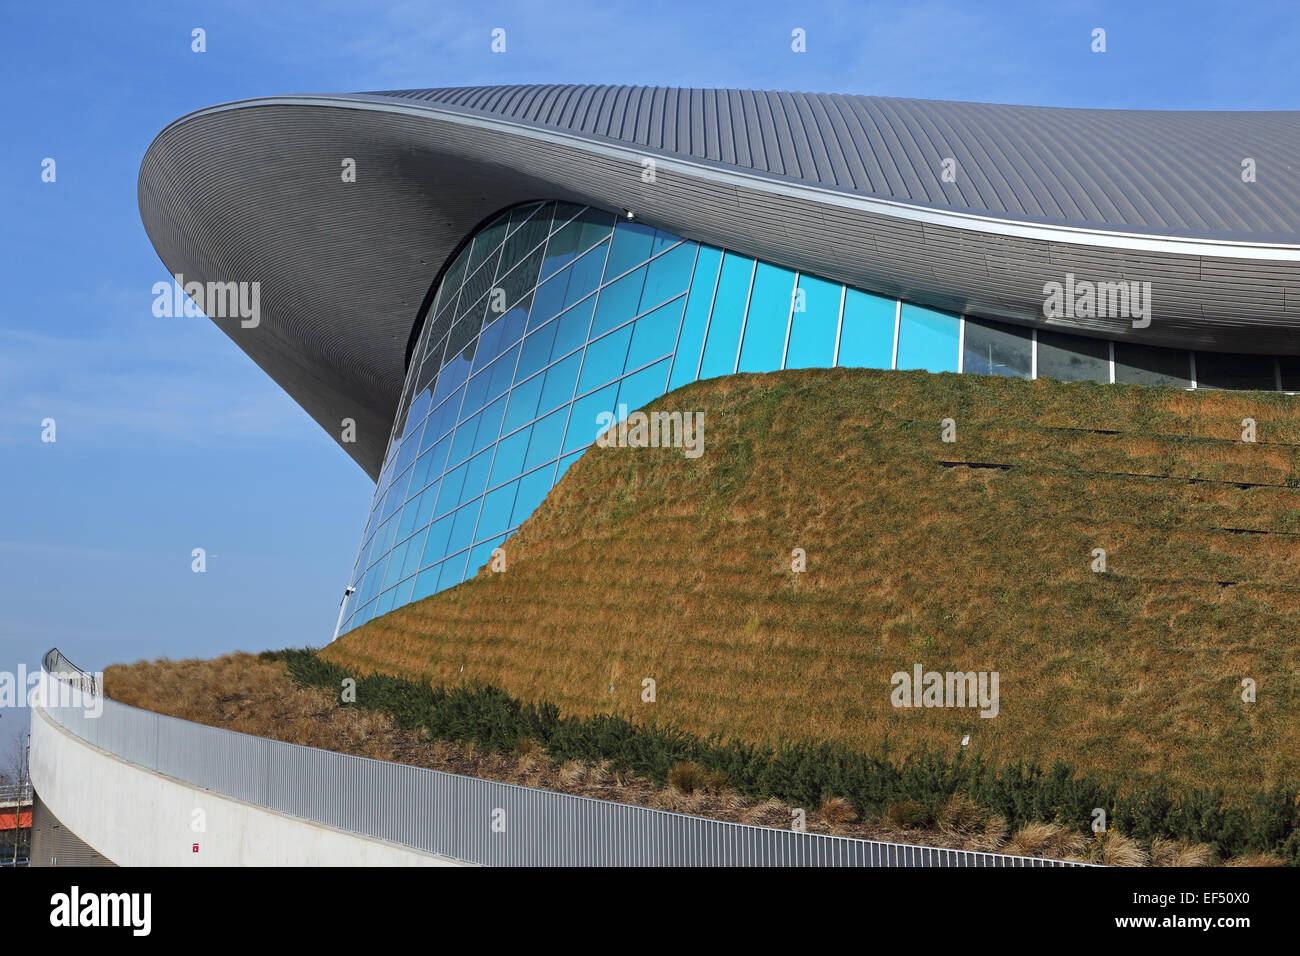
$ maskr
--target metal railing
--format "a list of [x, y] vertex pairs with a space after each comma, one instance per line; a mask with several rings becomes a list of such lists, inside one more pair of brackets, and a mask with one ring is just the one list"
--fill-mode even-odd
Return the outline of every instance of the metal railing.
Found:
[[33, 803], [33, 790], [30, 784], [17, 785], [8, 784], [0, 786], [0, 807], [9, 807], [27, 805]]
[[[1047, 859], [881, 842], [741, 824], [548, 791], [313, 748], [239, 733], [146, 711], [105, 698], [97, 718], [90, 708], [50, 700], [41, 704], [56, 722], [87, 742], [132, 763], [201, 788], [315, 822], [462, 861], [495, 866], [941, 866], [1045, 867], [1082, 865]], [[55, 649], [46, 654], [45, 670], [52, 675], [81, 673]], [[90, 674], [70, 679], [77, 687], [99, 687]]]

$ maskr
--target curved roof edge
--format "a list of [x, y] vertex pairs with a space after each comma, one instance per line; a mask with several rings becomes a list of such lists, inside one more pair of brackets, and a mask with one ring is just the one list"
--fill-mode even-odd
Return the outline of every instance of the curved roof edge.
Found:
[[[1034, 217], [1027, 209], [989, 211], [846, 187], [847, 168], [813, 182], [798, 161], [802, 153], [817, 160], [807, 130], [780, 173], [754, 164], [740, 165], [709, 156], [708, 123], [682, 152], [663, 130], [699, 127], [695, 112], [647, 114], [628, 139], [612, 138], [614, 110], [591, 112], [597, 92], [644, 88], [514, 87], [390, 94], [273, 97], [232, 103], [191, 113], [162, 130], [145, 155], [138, 180], [141, 220], [165, 265], [189, 281], [259, 281], [262, 313], [255, 329], [223, 317], [213, 319], [374, 477], [378, 474], [403, 383], [407, 342], [430, 284], [468, 232], [495, 211], [522, 201], [553, 198], [636, 212], [637, 218], [681, 235], [922, 304], [1014, 322], [1165, 345], [1245, 352], [1300, 353], [1300, 237], [1264, 242], [1252, 231], [1171, 229], [1168, 221], [1107, 226]], [[1122, 320], [1043, 320], [1042, 285], [1069, 272], [1083, 277], [1152, 281], [1156, 312], [1150, 328], [1137, 330]], [[924, 118], [924, 101], [881, 101], [910, 118], [897, 121], [896, 138]], [[934, 125], [955, 106], [1038, 115], [1033, 108], [934, 103]], [[746, 99], [739, 93], [740, 112], [712, 125], [745, 132]], [[473, 103], [486, 89], [513, 109], [498, 113]], [[1191, 114], [1272, 117], [1294, 133], [1297, 114]], [[768, 125], [752, 110], [756, 145], [772, 138]], [[1138, 196], [1131, 176], [1109, 184], [1118, 193]], [[642, 182], [642, 159], [655, 157], [655, 183]], [[356, 441], [342, 441], [344, 418], [356, 422]], [[354, 159], [357, 181], [344, 183], [340, 167]], [[605, 133], [592, 127], [591, 115], [606, 115]], [[536, 117], [574, 116], [567, 126]], [[556, 103], [567, 89], [569, 114]], [[1025, 182], [1024, 197], [1042, 187]]]

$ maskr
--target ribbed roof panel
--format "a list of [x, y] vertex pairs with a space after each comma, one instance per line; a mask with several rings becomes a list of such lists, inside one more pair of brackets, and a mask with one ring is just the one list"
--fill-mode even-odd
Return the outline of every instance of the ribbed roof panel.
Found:
[[[622, 86], [563, 86], [545, 85], [401, 90], [376, 94], [494, 116], [875, 197], [1014, 220], [1132, 232], [1252, 241], [1295, 242], [1300, 235], [1300, 111], [1267, 112], [1107, 110], [1032, 107], [852, 95]], [[945, 157], [957, 161], [956, 181], [946, 183], [941, 174]], [[1242, 160], [1256, 160], [1257, 181], [1242, 182]]]

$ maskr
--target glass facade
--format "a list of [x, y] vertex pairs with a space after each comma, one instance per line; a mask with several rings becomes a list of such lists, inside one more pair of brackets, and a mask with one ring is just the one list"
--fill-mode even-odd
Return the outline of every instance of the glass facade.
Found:
[[445, 272], [413, 351], [403, 394], [357, 559], [341, 632], [462, 581], [482, 567], [597, 436], [599, 414], [637, 408], [690, 381], [735, 373], [836, 366], [907, 369], [1196, 387], [1198, 367], [1205, 386], [1271, 388], [1300, 382], [1300, 369], [1263, 357], [1226, 357], [1106, 341], [967, 318], [880, 296], [672, 235], [603, 211], [560, 202], [537, 202], [506, 210], [475, 234]]

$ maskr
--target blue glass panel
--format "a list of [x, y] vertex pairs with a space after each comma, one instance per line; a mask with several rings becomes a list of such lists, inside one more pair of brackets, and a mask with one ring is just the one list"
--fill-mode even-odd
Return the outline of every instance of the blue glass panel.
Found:
[[573, 464], [585, 453], [585, 449], [565, 456], [559, 460], [555, 481], [557, 484], [572, 464]]
[[503, 394], [509, 387], [516, 371], [519, 347], [515, 346], [506, 352], [491, 365], [489, 374], [491, 378], [487, 391], [487, 397], [491, 399]]
[[448, 551], [453, 553], [469, 546], [472, 541], [481, 503], [479, 499], [459, 509], [456, 513], [447, 547]]
[[933, 372], [956, 372], [959, 331], [959, 318], [952, 314], [904, 303], [901, 309], [897, 368], [902, 369], [923, 369]]
[[500, 427], [507, 399], [503, 396], [481, 413], [474, 443], [474, 452], [480, 451], [496, 441], [500, 433]]
[[492, 449], [490, 448], [471, 459], [467, 466], [464, 484], [461, 493], [461, 499], [464, 501], [481, 494], [485, 490], [492, 463]]
[[418, 494], [406, 502], [402, 510], [399, 526], [398, 537], [403, 538], [412, 533], [416, 527], [416, 519], [419, 513], [422, 495]]
[[597, 420], [601, 412], [613, 412], [619, 383], [614, 383], [591, 394], [573, 403], [563, 451], [567, 453], [590, 445], [609, 423], [599, 424]]
[[413, 601], [417, 601], [436, 593], [439, 573], [442, 565], [435, 565], [420, 573], [415, 582], [412, 597]]
[[488, 486], [496, 485], [521, 472], [531, 432], [531, 427], [526, 427], [502, 439], [497, 445], [495, 458]]
[[549, 368], [544, 375], [545, 381], [538, 407], [539, 413], [544, 414], [561, 405], [569, 402], [573, 399], [576, 380], [583, 358], [582, 352], [576, 352]]
[[897, 305], [895, 300], [869, 294], [851, 288], [846, 290], [838, 363], [839, 367], [855, 367], [887, 369], [892, 367], [896, 309]]
[[467, 568], [467, 579], [476, 575], [490, 561], [493, 551], [506, 540], [506, 535], [499, 535], [475, 546], [470, 552]]
[[422, 423], [429, 410], [432, 396], [430, 391], [424, 390], [419, 393], [412, 402], [408, 415], [405, 433], [409, 435], [413, 428]]
[[661, 230], [656, 230], [655, 236], [652, 244], [651, 255], [656, 255], [673, 246], [681, 242], [681, 238], [671, 233]]
[[544, 278], [571, 262], [577, 249], [582, 227], [581, 219], [574, 219], [567, 223], [553, 234], [547, 244], [545, 258], [540, 274]]
[[508, 397], [508, 405], [503, 424], [503, 431], [507, 433], [532, 420], [536, 414], [538, 400], [545, 377], [539, 375], [512, 388]]
[[586, 343], [596, 300], [596, 296], [591, 296], [564, 313], [559, 317], [551, 355], [552, 360], [568, 354]]
[[476, 373], [500, 354], [501, 342], [501, 335], [504, 328], [503, 322], [499, 318], [484, 328], [480, 335], [472, 367], [472, 373]]
[[617, 396], [616, 409], [621, 413], [625, 406], [628, 411], [639, 409], [664, 394], [670, 359], [665, 359], [623, 379]]
[[640, 313], [653, 308], [686, 291], [691, 281], [691, 272], [695, 257], [696, 245], [684, 242], [653, 260], [648, 266], [647, 276], [640, 300]]
[[646, 275], [646, 268], [642, 267], [600, 290], [590, 335], [594, 337], [614, 328], [635, 317], [638, 313], [639, 302]]
[[407, 550], [408, 542], [404, 541], [391, 550], [386, 572], [383, 581], [383, 588], [397, 583], [401, 578], [401, 573]]
[[589, 208], [583, 217], [583, 223], [579, 246], [579, 251], [585, 250], [608, 237], [613, 229], [615, 218], [612, 214]]
[[440, 560], [446, 552], [446, 544], [455, 518], [454, 514], [450, 514], [432, 523], [426, 543], [423, 561], [426, 565]]
[[455, 432], [448, 464], [453, 467], [466, 460], [473, 451], [478, 422], [478, 418], [476, 414], [459, 425]]
[[440, 487], [440, 481], [435, 481], [421, 494], [419, 509], [415, 523], [415, 527], [424, 527], [430, 522], [436, 502]]
[[457, 356], [450, 361], [439, 373], [432, 401], [435, 406], [465, 382], [470, 371], [471, 363]]
[[637, 320], [634, 326], [625, 366], [628, 371], [634, 370], [653, 360], [672, 352], [681, 320], [685, 297], [679, 297]]
[[448, 559], [443, 564], [438, 586], [440, 590], [446, 589], [462, 582], [464, 578], [466, 560], [468, 552], [464, 552], [459, 555]]
[[452, 440], [451, 436], [446, 436], [421, 458], [427, 458], [428, 464], [427, 468], [426, 481], [430, 478], [440, 474], [444, 471]]
[[482, 408], [488, 397], [488, 389], [490, 382], [490, 373], [485, 370], [472, 377], [467, 384], [464, 399], [460, 413], [462, 420], [474, 414]]
[[444, 475], [435, 513], [435, 518], [439, 518], [448, 513], [461, 503], [461, 491], [463, 487], [467, 465], [462, 465]]
[[539, 327], [562, 310], [564, 306], [565, 294], [571, 271], [565, 270], [539, 286], [534, 296], [527, 327], [529, 331]]
[[430, 415], [421, 443], [426, 448], [445, 436], [455, 422], [463, 401], [463, 389], [448, 398], [436, 409]]
[[520, 525], [544, 501], [555, 480], [555, 465], [551, 464], [530, 473], [521, 479], [511, 518], [511, 526]]
[[616, 225], [605, 273], [607, 277], [612, 278], [619, 275], [650, 257], [655, 230], [641, 223], [621, 221]]
[[555, 459], [560, 453], [569, 410], [566, 406], [538, 421], [533, 427], [532, 437], [525, 461], [525, 470], [531, 469], [547, 461]]
[[563, 306], [568, 307], [595, 291], [600, 283], [605, 264], [606, 247], [601, 245], [584, 254], [572, 267], [570, 280], [564, 296]]
[[781, 369], [787, 329], [793, 300], [795, 275], [793, 271], [759, 262], [755, 272], [738, 369], [741, 372], [768, 372]]
[[792, 318], [785, 367], [791, 369], [816, 367], [827, 368], [833, 365], [841, 297], [844, 286], [806, 275], [800, 275]]
[[580, 394], [622, 375], [633, 328], [629, 325], [617, 330], [594, 342], [588, 344], [579, 381], [578, 392]]
[[406, 557], [401, 574], [403, 578], [415, 574], [420, 568], [425, 544], [428, 532], [427, 528], [415, 534], [410, 540], [407, 546]]
[[529, 334], [524, 340], [516, 377], [520, 379], [529, 377], [547, 365], [549, 361], [558, 323], [553, 322]]
[[519, 483], [515, 481], [487, 493], [485, 497], [475, 537], [480, 540], [486, 536], [504, 532], [510, 525], [510, 519]]
[[720, 250], [703, 245], [699, 251], [671, 374], [669, 389], [674, 389], [695, 380], [721, 258]]
[[737, 349], [749, 291], [750, 281], [754, 271], [754, 260], [727, 252], [724, 256], [707, 335], [699, 378], [704, 379], [733, 373], [736, 367]]

